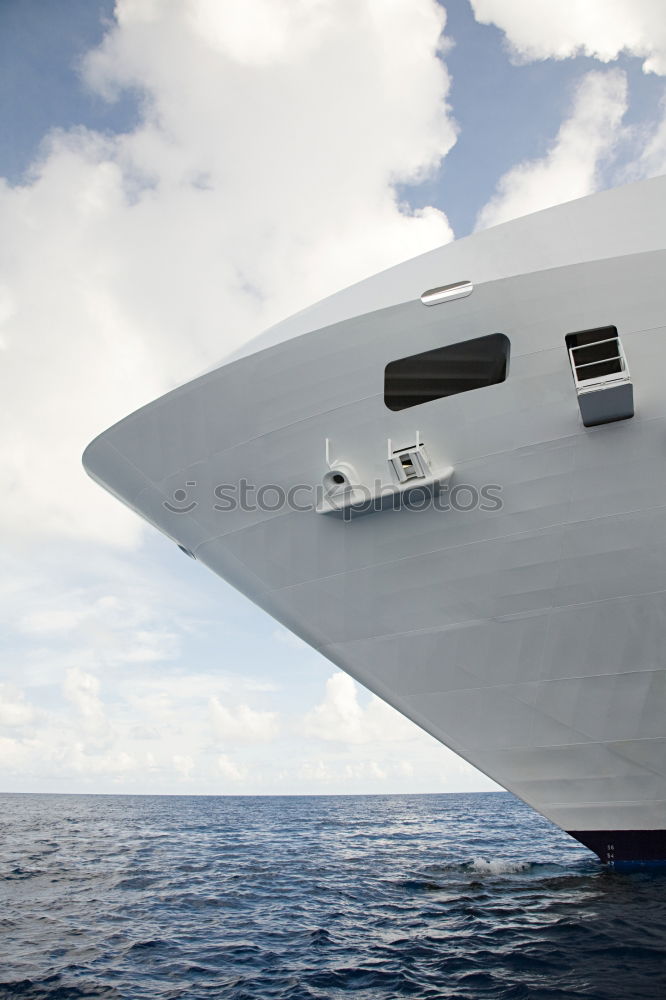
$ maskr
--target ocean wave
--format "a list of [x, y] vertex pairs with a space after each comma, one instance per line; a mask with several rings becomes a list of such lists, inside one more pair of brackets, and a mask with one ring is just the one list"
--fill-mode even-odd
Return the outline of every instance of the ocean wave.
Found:
[[487, 859], [480, 857], [476, 857], [465, 867], [470, 871], [480, 875], [486, 875], [497, 876], [513, 874], [527, 871], [532, 867], [530, 863], [526, 861], [514, 861], [503, 859]]
[[2, 954], [0, 1000], [344, 1000], [397, 1000], [405, 996], [425, 1000], [641, 1000], [666, 995], [666, 902], [663, 871], [613, 872], [602, 868], [593, 856], [508, 794], [267, 799], [160, 797], [0, 796], [4, 828], [0, 875]]

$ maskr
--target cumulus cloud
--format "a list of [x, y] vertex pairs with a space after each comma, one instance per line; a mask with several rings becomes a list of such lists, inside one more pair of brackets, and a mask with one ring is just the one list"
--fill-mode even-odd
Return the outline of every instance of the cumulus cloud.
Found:
[[5, 736], [0, 736], [0, 763], [6, 775], [16, 772], [20, 772], [25, 765], [29, 752], [29, 747], [23, 742], [15, 737]]
[[413, 739], [418, 731], [414, 725], [376, 696], [372, 696], [366, 706], [362, 706], [359, 700], [357, 685], [351, 677], [339, 671], [327, 680], [324, 700], [308, 713], [304, 721], [304, 733], [323, 740], [355, 744], [387, 741], [393, 743], [398, 740]]
[[0, 620], [4, 619], [23, 635], [50, 643], [52, 649], [60, 642], [66, 643], [69, 653], [96, 665], [162, 662], [177, 655], [186, 618], [183, 614], [175, 618], [176, 629], [166, 627], [164, 594], [159, 587], [113, 579], [113, 568], [106, 563], [109, 577], [100, 583], [68, 587], [63, 572], [54, 578], [47, 572], [44, 579], [26, 586], [15, 598], [15, 603], [23, 608], [16, 617], [11, 608], [0, 614]]
[[601, 167], [611, 158], [618, 139], [622, 118], [627, 108], [627, 86], [625, 74], [617, 70], [587, 73], [578, 84], [569, 116], [564, 121], [546, 156], [517, 164], [499, 179], [494, 195], [479, 213], [476, 227], [484, 228], [594, 192], [599, 185]]
[[648, 135], [644, 137], [643, 147], [639, 155], [628, 165], [625, 180], [634, 180], [646, 177], [657, 176], [666, 172], [666, 96], [661, 103], [661, 115]]
[[67, 671], [63, 686], [64, 694], [74, 705], [80, 714], [82, 724], [86, 730], [98, 737], [106, 735], [108, 729], [108, 725], [102, 701], [100, 697], [100, 681], [96, 676], [77, 667], [73, 667]]
[[[331, 754], [325, 757], [314, 755], [301, 763], [297, 771], [297, 781], [309, 789], [347, 793], [352, 792], [366, 792], [388, 783], [404, 792], [430, 790], [457, 790], [466, 786], [474, 774], [474, 769], [445, 749], [432, 744], [427, 751], [424, 743], [410, 750], [418, 764], [416, 769], [412, 761], [397, 758], [388, 747], [382, 750], [381, 758], [361, 756], [347, 757], [337, 754]], [[492, 783], [476, 777], [478, 790], [487, 790], [493, 787]]]
[[556, 3], [540, 0], [470, 0], [477, 21], [486, 24], [494, 24], [504, 32], [511, 47], [518, 58], [530, 60], [552, 58], [561, 59], [583, 54], [608, 62], [614, 60], [623, 52], [642, 58], [644, 72], [666, 74], [666, 19], [662, 0], [560, 0]]
[[355, 781], [367, 778], [379, 781], [385, 781], [389, 775], [387, 767], [382, 765], [373, 759], [369, 761], [360, 761], [346, 764], [344, 771], [344, 775], [346, 779]]
[[[153, 698], [133, 698], [131, 677], [114, 683], [112, 699], [104, 698], [106, 685], [91, 671], [77, 665], [66, 669], [60, 687], [61, 701], [49, 685], [33, 685], [31, 700], [16, 685], [0, 683], [0, 759], [8, 786], [24, 790], [54, 787], [68, 789], [74, 781], [79, 789], [109, 790], [120, 782], [128, 789], [144, 792], [171, 791], [182, 782], [200, 782], [201, 791], [215, 789], [221, 777], [236, 784], [252, 779], [247, 764], [226, 753], [218, 753], [220, 741], [238, 744], [264, 743], [277, 735], [277, 713], [257, 711], [244, 704], [237, 708], [225, 708], [214, 698], [213, 714], [214, 746], [205, 723], [211, 721], [201, 690], [188, 691], [185, 683], [179, 688], [167, 684], [163, 697], [159, 697], [160, 683], [158, 675], [152, 679]], [[149, 687], [146, 677], [141, 683], [144, 691]]]
[[247, 768], [238, 765], [230, 756], [222, 754], [217, 759], [217, 767], [222, 775], [232, 781], [237, 782], [243, 781], [247, 776]]
[[412, 211], [398, 200], [396, 185], [421, 181], [435, 168], [456, 139], [447, 104], [448, 76], [438, 54], [446, 14], [434, 0], [317, 0], [188, 1], [180, 4], [118, 0], [115, 23], [84, 65], [87, 84], [110, 101], [127, 87], [139, 97], [140, 121], [127, 134], [103, 136], [83, 128], [52, 133], [22, 186], [0, 183], [0, 219], [5, 237], [0, 248], [0, 351], [2, 527], [6, 535], [73, 538], [129, 547], [140, 541], [140, 522], [86, 479], [79, 465], [83, 447], [98, 432], [138, 406], [207, 367], [272, 322], [365, 275], [447, 241], [452, 236], [445, 216], [434, 208]]
[[108, 779], [112, 785], [127, 779], [131, 774], [145, 774], [150, 767], [147, 757], [136, 758], [121, 748], [94, 749], [68, 732], [55, 728], [49, 729], [37, 736], [0, 736], [0, 761], [5, 781], [18, 778], [16, 786], [19, 790], [30, 790], [30, 784], [36, 777], [43, 791], [45, 781], [48, 787], [61, 781], [67, 789], [67, 782], [77, 778], [87, 782], [95, 781], [94, 787], [99, 790], [100, 779]]
[[0, 726], [14, 727], [21, 726], [31, 722], [34, 716], [34, 709], [26, 700], [25, 693], [12, 684], [6, 684], [0, 683]]
[[326, 761], [320, 758], [304, 762], [300, 768], [300, 777], [306, 781], [323, 786], [341, 786], [372, 784], [379, 782], [385, 782], [389, 776], [399, 773], [400, 768], [387, 762], [382, 765], [375, 760], [357, 760], [345, 762]]
[[480, 775], [475, 769], [380, 699], [363, 691], [349, 675], [338, 671], [327, 679], [323, 698], [302, 720], [301, 729], [308, 742], [303, 743], [303, 758], [296, 771], [283, 775], [284, 782], [295, 781], [307, 790], [337, 792], [368, 792], [390, 782], [391, 789], [406, 792], [435, 791], [456, 791], [466, 789], [489, 790], [497, 787], [494, 783]]
[[211, 723], [215, 734], [219, 739], [225, 742], [267, 742], [275, 738], [279, 730], [278, 718], [276, 712], [256, 710], [245, 704], [229, 707], [223, 704], [218, 697], [212, 697], [209, 703]]
[[100, 779], [108, 779], [112, 786], [124, 781], [132, 774], [144, 774], [150, 769], [147, 757], [136, 758], [120, 748], [92, 751], [83, 741], [70, 738], [70, 734], [54, 729], [38, 736], [26, 737], [0, 737], [0, 762], [5, 780], [17, 779], [16, 787], [20, 790], [30, 790], [31, 781], [37, 776], [42, 791], [56, 783], [62, 783], [63, 790], [68, 788], [67, 782], [78, 779], [92, 784], [96, 790], [100, 790]]
[[[216, 596], [210, 607], [201, 592], [187, 593], [179, 582], [163, 570], [157, 574], [138, 564], [128, 571], [125, 556], [113, 553], [99, 559], [84, 577], [80, 564], [63, 562], [61, 551], [47, 548], [34, 553], [28, 566], [10, 554], [3, 568], [7, 577], [0, 579], [0, 626], [10, 653], [0, 667], [0, 751], [6, 788], [21, 790], [112, 790], [121, 786], [137, 792], [171, 791], [185, 781], [189, 790], [206, 791], [217, 788], [223, 774], [216, 762], [221, 740], [211, 729], [209, 701], [213, 695], [222, 707], [215, 721], [231, 742], [260, 743], [275, 727], [277, 715], [245, 704], [257, 696], [265, 704], [277, 688], [271, 679], [238, 670], [234, 653], [209, 638], [211, 629], [225, 636], [225, 611], [220, 612]], [[203, 663], [193, 663], [193, 642]], [[234, 705], [245, 705], [236, 715]], [[214, 623], [206, 616], [214, 610]]]
[[195, 766], [195, 762], [192, 756], [187, 754], [174, 754], [172, 758], [173, 765], [176, 772], [181, 778], [189, 779]]

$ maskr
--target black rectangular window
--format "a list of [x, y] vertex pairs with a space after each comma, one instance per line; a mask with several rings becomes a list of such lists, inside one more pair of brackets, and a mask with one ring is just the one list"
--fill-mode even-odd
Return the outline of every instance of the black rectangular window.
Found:
[[510, 353], [510, 341], [504, 334], [497, 333], [435, 349], [391, 362], [385, 367], [384, 402], [389, 409], [396, 411], [452, 395], [500, 383], [507, 378]]

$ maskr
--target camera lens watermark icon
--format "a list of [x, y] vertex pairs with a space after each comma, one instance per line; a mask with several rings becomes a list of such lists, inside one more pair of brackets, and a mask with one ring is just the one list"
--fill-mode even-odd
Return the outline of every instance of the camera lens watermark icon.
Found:
[[[186, 489], [178, 488], [172, 493], [173, 504], [167, 500], [163, 500], [162, 504], [168, 511], [175, 513], [188, 513], [195, 509], [198, 505], [197, 501], [193, 500], [188, 503], [188, 494]], [[187, 481], [185, 484], [186, 487], [196, 487], [197, 481]]]

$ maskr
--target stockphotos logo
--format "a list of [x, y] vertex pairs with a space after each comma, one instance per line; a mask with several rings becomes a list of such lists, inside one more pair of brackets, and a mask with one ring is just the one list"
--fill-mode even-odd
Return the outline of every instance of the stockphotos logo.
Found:
[[[467, 512], [475, 511], [496, 512], [502, 509], [502, 487], [498, 484], [485, 484], [479, 487], [464, 483], [421, 486], [417, 483], [401, 488], [376, 480], [372, 488], [364, 486], [332, 486], [301, 483], [286, 489], [281, 485], [272, 483], [258, 485], [242, 478], [237, 484], [218, 484], [209, 498], [210, 509], [224, 513], [235, 511], [273, 513], [283, 512], [339, 511], [346, 519], [355, 513], [392, 509], [417, 512], [427, 510]], [[184, 488], [180, 487], [173, 492], [171, 499], [162, 501], [164, 508], [174, 514], [189, 514], [203, 502], [197, 496], [197, 481], [187, 481]]]

